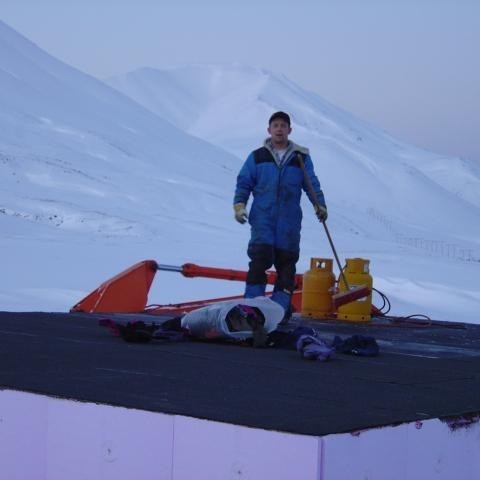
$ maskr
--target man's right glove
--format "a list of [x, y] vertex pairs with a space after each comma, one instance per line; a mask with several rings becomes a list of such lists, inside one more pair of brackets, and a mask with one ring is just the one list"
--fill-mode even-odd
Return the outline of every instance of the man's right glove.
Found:
[[316, 204], [314, 207], [317, 218], [322, 222], [326, 221], [328, 214], [326, 207], [323, 206], [319, 204]]
[[246, 208], [246, 205], [243, 203], [237, 203], [235, 204], [234, 205], [234, 212], [235, 218], [239, 223], [244, 224], [248, 220], [248, 216]]

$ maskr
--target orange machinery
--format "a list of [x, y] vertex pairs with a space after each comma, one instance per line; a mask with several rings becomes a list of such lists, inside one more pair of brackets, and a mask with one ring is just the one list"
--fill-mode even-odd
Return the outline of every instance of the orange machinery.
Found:
[[[180, 266], [175, 266], [159, 264], [153, 260], [144, 260], [134, 265], [101, 284], [100, 286], [72, 307], [70, 312], [101, 313], [129, 313], [180, 314], [216, 302], [243, 298], [243, 295], [186, 302], [178, 304], [158, 305], [147, 305], [149, 291], [157, 270], [181, 273], [184, 276], [189, 278], [198, 277], [228, 280], [245, 281], [248, 272], [237, 270], [200, 266], [192, 263], [187, 263]], [[301, 294], [303, 279], [303, 275], [296, 274], [296, 289], [292, 296], [292, 306], [297, 311], [301, 310]], [[273, 285], [276, 280], [276, 271], [267, 271], [267, 283]]]

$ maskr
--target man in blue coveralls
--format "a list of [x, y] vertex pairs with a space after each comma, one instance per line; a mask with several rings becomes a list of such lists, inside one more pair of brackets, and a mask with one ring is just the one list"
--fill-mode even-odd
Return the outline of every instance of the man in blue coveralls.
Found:
[[[239, 172], [234, 198], [234, 207], [235, 219], [242, 224], [249, 222], [251, 227], [251, 235], [247, 252], [250, 259], [246, 283], [245, 298], [252, 298], [265, 295], [266, 285], [266, 270], [275, 265], [277, 278], [271, 298], [289, 312], [290, 299], [295, 287], [296, 264], [299, 258], [299, 250], [302, 213], [300, 205], [302, 189], [306, 192], [315, 209], [319, 221], [325, 221], [327, 217], [327, 210], [323, 193], [316, 175], [308, 149], [294, 143], [288, 139], [292, 130], [289, 114], [280, 111], [273, 114], [269, 120], [268, 132], [270, 137], [266, 139], [263, 146], [250, 154]], [[309, 177], [317, 198], [311, 198], [304, 175]], [[249, 216], [246, 208], [249, 197], [252, 192], [253, 200]], [[303, 161], [306, 174], [301, 167], [299, 155]]]

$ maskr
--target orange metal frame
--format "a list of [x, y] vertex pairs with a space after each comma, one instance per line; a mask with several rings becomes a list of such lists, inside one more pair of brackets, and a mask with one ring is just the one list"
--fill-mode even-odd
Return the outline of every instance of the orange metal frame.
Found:
[[[188, 278], [197, 277], [212, 278], [239, 281], [245, 281], [247, 272], [243, 271], [219, 268], [199, 266], [188, 262], [180, 267], [171, 267], [159, 265], [155, 260], [144, 260], [121, 272], [103, 283], [96, 289], [72, 307], [70, 312], [99, 313], [140, 313], [163, 314], [178, 314], [190, 311], [212, 303], [243, 298], [243, 295], [191, 301], [183, 303], [163, 305], [153, 304], [147, 306], [148, 294], [157, 270], [166, 270], [178, 272]], [[296, 274], [296, 289], [292, 296], [292, 307], [299, 312], [301, 308], [301, 292], [304, 275]], [[274, 284], [276, 280], [276, 271], [267, 271], [267, 284]]]

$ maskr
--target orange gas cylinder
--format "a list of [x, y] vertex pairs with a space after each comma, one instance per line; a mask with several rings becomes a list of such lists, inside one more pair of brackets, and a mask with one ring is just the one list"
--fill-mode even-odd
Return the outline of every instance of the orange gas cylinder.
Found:
[[[373, 284], [373, 280], [369, 272], [369, 265], [370, 261], [362, 258], [351, 258], [346, 260], [346, 265], [344, 271], [345, 276], [350, 289], [361, 286], [367, 286], [372, 292]], [[340, 320], [346, 320], [359, 322], [366, 321], [370, 321], [371, 317], [372, 293], [367, 296], [347, 304], [340, 306], [337, 311], [337, 318]], [[344, 280], [341, 275], [338, 282], [339, 284], [339, 293], [347, 291]]]
[[335, 283], [335, 276], [333, 273], [333, 259], [311, 258], [310, 270], [306, 271], [303, 276], [301, 315], [306, 317], [319, 318], [323, 318], [333, 313], [332, 296]]

